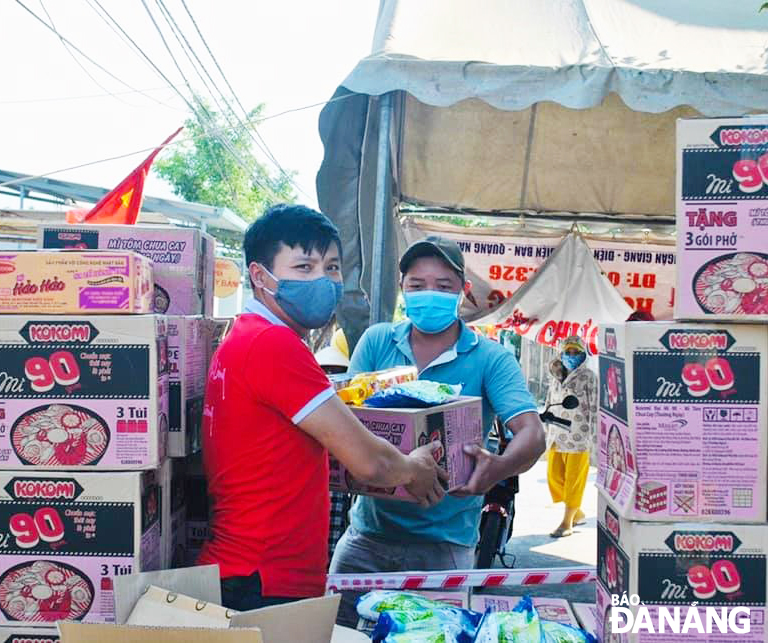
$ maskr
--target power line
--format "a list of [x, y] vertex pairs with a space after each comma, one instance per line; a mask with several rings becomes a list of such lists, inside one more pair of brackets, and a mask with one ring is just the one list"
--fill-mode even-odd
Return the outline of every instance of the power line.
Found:
[[[108, 70], [94, 60], [68, 39], [61, 34], [53, 27], [46, 22], [39, 16], [30, 9], [20, 0], [15, 0], [19, 5], [39, 22], [61, 39], [61, 41], [67, 44], [84, 58], [108, 75], [119, 82], [126, 87], [135, 92], [142, 93], [138, 90], [113, 74]], [[148, 94], [144, 94], [155, 102], [162, 103]]]
[[288, 109], [277, 113], [261, 117], [258, 117], [248, 122], [255, 122], [260, 123], [292, 113], [303, 111], [317, 107], [323, 107], [326, 105], [350, 98], [357, 94], [351, 93], [339, 96], [328, 100], [315, 103], [295, 108]]
[[[57, 174], [82, 168], [122, 159], [127, 158], [155, 150], [158, 146], [153, 146], [118, 155], [104, 158], [50, 171], [35, 175], [29, 175], [15, 179], [0, 183], [0, 188], [23, 183], [29, 180], [48, 177]], [[305, 110], [349, 98], [355, 95], [351, 93], [346, 95], [337, 97], [323, 103], [315, 103], [297, 108], [293, 108], [261, 119], [259, 120], [266, 120], [279, 117], [286, 114]], [[190, 136], [182, 139], [175, 139], [166, 145], [162, 146], [164, 148], [185, 143], [194, 142], [194, 137]], [[222, 128], [217, 131], [222, 132], [233, 128]], [[204, 138], [209, 137], [204, 134]]]
[[[205, 115], [211, 125], [215, 123], [209, 111], [196, 95], [192, 89], [188, 80], [175, 57], [145, 0], [141, 0], [144, 7], [160, 37], [162, 42], [178, 71], [191, 93], [193, 98], [197, 103], [199, 108]], [[216, 136], [221, 144], [246, 171], [250, 173], [253, 180], [258, 186], [266, 192], [271, 194], [273, 198], [280, 196], [268, 185], [262, 184], [245, 162], [239, 156], [226, 139], [225, 137]], [[195, 114], [199, 113], [185, 97], [179, 92], [182, 97], [190, 108]], [[230, 184], [233, 194], [233, 199], [236, 195], [234, 188]], [[203, 120], [199, 118], [201, 125], [203, 125]], [[218, 161], [213, 153], [212, 157]]]
[[[182, 4], [196, 31], [232, 95], [248, 120], [249, 114], [243, 105], [233, 87], [224, 73], [222, 68], [203, 35], [185, 0], [181, 0]], [[291, 176], [280, 164], [255, 126], [254, 124], [251, 128], [263, 145], [262, 149], [270, 160], [274, 163], [283, 176], [301, 192], [308, 196], [293, 180]]]
[[[129, 157], [155, 150], [157, 146], [145, 148], [131, 152], [101, 159], [63, 168], [40, 174], [26, 176], [0, 183], [0, 188], [18, 184], [31, 180], [48, 177], [52, 175], [68, 171], [79, 169], [86, 167]], [[177, 143], [173, 142], [163, 147]], [[186, 139], [187, 142], [192, 139]]]
[[[227, 100], [224, 94], [219, 88], [189, 42], [182, 30], [162, 0], [155, 0], [163, 16], [187, 59], [224, 117], [229, 124], [233, 126], [230, 114], [237, 122], [237, 126], [242, 128], [269, 158], [267, 151], [263, 150], [251, 133], [247, 124], [242, 121]], [[224, 103], [226, 108], [219, 103], [216, 93], [212, 90], [188, 53], [187, 48], [194, 57]], [[268, 190], [274, 196], [278, 196], [271, 187], [266, 187], [254, 176], [254, 181], [261, 187]], [[265, 173], [264, 179], [269, 183], [269, 175]], [[209, 112], [201, 105], [209, 117]], [[177, 63], [177, 69], [181, 71]]]
[[[133, 48], [165, 83], [177, 93], [194, 115], [198, 116], [198, 108], [192, 105], [189, 101], [146, 53], [126, 31], [120, 24], [98, 0], [92, 0], [112, 24], [119, 32], [124, 41], [128, 42]], [[207, 128], [202, 118], [197, 117], [204, 131], [208, 130], [213, 133], [203, 137], [209, 153], [216, 163], [218, 172], [222, 180], [229, 184], [234, 196], [235, 191], [225, 172], [222, 168], [217, 156], [210, 147], [208, 138], [216, 138], [223, 148], [229, 152], [237, 162], [251, 174], [252, 172], [232, 148], [228, 146], [227, 141], [215, 135], [215, 129]], [[170, 55], [180, 72], [194, 99], [194, 94], [189, 83], [180, 69], [167, 43], [148, 6], [142, 1], [144, 6]], [[277, 197], [274, 190], [255, 179], [256, 184], [267, 192]], [[92, 9], [104, 20], [100, 13], [91, 5]], [[207, 114], [209, 120], [213, 122], [212, 118]], [[87, 0], [90, 6], [91, 0]]]
[[[191, 52], [197, 60], [203, 70], [210, 79], [210, 75], [202, 64], [183, 33], [161, 0], [155, 0], [166, 22], [170, 28], [179, 46], [186, 57], [192, 68], [200, 79], [206, 89], [220, 111], [231, 126], [232, 123], [228, 116], [227, 110], [219, 103], [216, 93], [212, 90], [190, 56], [189, 52]], [[211, 81], [217, 92], [221, 93], [211, 78]], [[222, 98], [227, 106], [226, 99], [221, 95]], [[183, 74], [177, 64], [177, 69]], [[239, 124], [243, 123], [237, 119]], [[171, 57], [176, 61], [171, 53]]]
[[166, 86], [161, 87], [147, 88], [139, 90], [128, 90], [120, 92], [108, 92], [96, 94], [59, 97], [49, 97], [30, 99], [0, 100], [0, 105], [9, 104], [24, 104], [69, 101], [98, 98], [102, 98], [132, 94], [137, 92], [142, 93], [152, 91], [157, 91], [170, 89]]
[[[92, 0], [114, 26], [113, 31], [117, 29], [118, 33], [125, 42], [129, 43], [129, 47], [143, 59], [153, 70], [184, 102], [194, 115], [198, 113], [195, 108], [155, 63], [123, 28], [120, 24], [103, 6], [98, 0]], [[208, 141], [209, 136], [204, 136], [205, 144], [208, 148], [209, 153], [216, 163], [218, 173], [222, 181], [228, 184], [234, 198], [235, 192], [234, 188], [225, 171], [222, 168], [217, 156], [213, 152]], [[88, 0], [89, 4], [94, 11], [104, 20], [100, 13], [93, 6], [90, 0]], [[148, 8], [145, 3], [145, 7], [149, 12]], [[154, 21], [150, 12], [150, 17]]]
[[[106, 92], [119, 101], [133, 107], [137, 107], [136, 105], [124, 100], [111, 92], [98, 81], [80, 61], [64, 41], [59, 34], [59, 39], [62, 45], [72, 59], [92, 81], [95, 84], [101, 89]], [[55, 24], [51, 16], [42, 0], [39, 0], [41, 7], [48, 18], [51, 27], [55, 30], [56, 28]]]

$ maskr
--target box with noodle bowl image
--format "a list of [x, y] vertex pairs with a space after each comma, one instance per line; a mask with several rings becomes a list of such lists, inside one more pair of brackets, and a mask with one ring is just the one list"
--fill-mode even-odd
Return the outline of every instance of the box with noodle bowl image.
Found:
[[89, 622], [110, 622], [114, 620], [113, 584], [116, 576], [158, 569], [161, 562], [161, 480], [157, 469], [152, 471], [103, 473], [17, 471], [0, 473], [0, 530], [3, 546], [0, 550], [0, 622], [45, 626], [61, 620], [73, 620]]
[[0, 315], [0, 469], [29, 469], [132, 470], [158, 467], [165, 455], [168, 426], [168, 360], [165, 317], [150, 315], [132, 316], [60, 317]]
[[[756, 643], [765, 641], [766, 596], [768, 532], [763, 525], [681, 522], [654, 523], [629, 521], [616, 513], [601, 492], [598, 498], [598, 508], [596, 608], [598, 640], [608, 643], [638, 643], [646, 641], [675, 641], [683, 639], [724, 643]], [[718, 614], [737, 607], [748, 607], [750, 624], [750, 633], [721, 632], [714, 626], [710, 635], [681, 628], [680, 633], [659, 632], [659, 614], [664, 607], [670, 614], [681, 613], [680, 624], [687, 623], [688, 610], [696, 610], [704, 627], [713, 611]], [[641, 604], [632, 601], [628, 607], [636, 617], [640, 610], [647, 609], [654, 634], [641, 629], [634, 633], [614, 632], [611, 623], [611, 602], [625, 595], [627, 599], [638, 597]]]
[[140, 314], [153, 312], [152, 292], [153, 286], [152, 264], [149, 259], [133, 252], [84, 252], [29, 251], [12, 254], [0, 253], [0, 313], [25, 314]]
[[634, 520], [658, 522], [683, 521], [765, 523], [767, 514], [768, 454], [766, 427], [768, 423], [768, 383], [766, 359], [768, 352], [768, 326], [755, 324], [633, 322], [602, 325], [600, 330], [599, 379], [598, 469], [597, 484], [621, 516]]
[[761, 116], [730, 119], [682, 119], [677, 121], [677, 282], [674, 309], [676, 319], [695, 319], [743, 321], [768, 321], [768, 159], [768, 118]]

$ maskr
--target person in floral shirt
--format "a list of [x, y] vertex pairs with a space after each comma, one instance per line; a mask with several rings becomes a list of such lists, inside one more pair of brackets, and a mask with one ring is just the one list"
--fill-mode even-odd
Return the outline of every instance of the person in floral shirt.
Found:
[[596, 439], [597, 415], [597, 376], [586, 364], [587, 355], [584, 343], [578, 336], [571, 336], [561, 341], [560, 354], [550, 365], [551, 381], [546, 400], [547, 404], [559, 404], [567, 395], [574, 395], [579, 401], [579, 406], [572, 410], [554, 407], [555, 415], [572, 421], [570, 428], [551, 423], [547, 427], [548, 466], [548, 483], [553, 503], [565, 502], [565, 509], [562, 522], [550, 535], [555, 538], [570, 536], [573, 532], [573, 526], [583, 523], [585, 515], [580, 509], [589, 471], [590, 458]]

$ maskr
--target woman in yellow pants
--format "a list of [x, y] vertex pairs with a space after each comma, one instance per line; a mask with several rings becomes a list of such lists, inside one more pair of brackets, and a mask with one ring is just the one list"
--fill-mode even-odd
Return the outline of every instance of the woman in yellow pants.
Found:
[[586, 365], [586, 350], [583, 342], [577, 335], [562, 340], [560, 355], [549, 365], [552, 378], [547, 397], [547, 404], [560, 403], [568, 395], [574, 395], [579, 401], [579, 407], [569, 411], [561, 407], [554, 409], [555, 414], [572, 422], [570, 428], [550, 423], [547, 430], [548, 462], [548, 483], [553, 503], [565, 502], [564, 516], [560, 524], [550, 535], [555, 538], [570, 536], [573, 532], [573, 526], [582, 523], [585, 517], [581, 505], [589, 471], [590, 455], [596, 436], [597, 414], [597, 377]]

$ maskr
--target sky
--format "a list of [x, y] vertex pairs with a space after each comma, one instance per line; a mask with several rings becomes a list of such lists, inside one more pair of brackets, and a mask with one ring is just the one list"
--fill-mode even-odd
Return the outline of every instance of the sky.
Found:
[[[143, 5], [145, 1], [193, 89], [204, 94], [205, 88], [179, 46], [161, 12], [161, 5], [167, 9], [220, 89], [228, 93], [227, 87], [196, 31], [181, 0], [20, 0], [31, 10], [107, 71], [98, 68], [68, 47], [15, 0], [1, 0], [0, 5], [0, 55], [4, 61], [0, 98], [0, 169], [36, 175], [157, 146], [180, 125], [190, 113], [183, 100], [139, 53], [130, 48], [108, 25], [108, 18], [98, 10], [100, 4], [185, 96], [191, 95]], [[328, 100], [358, 61], [370, 52], [379, 0], [186, 0], [186, 5], [239, 100], [248, 109], [263, 102], [266, 116]], [[316, 207], [314, 180], [324, 154], [317, 130], [320, 106], [265, 120], [258, 130], [282, 168], [297, 171], [297, 201]], [[50, 177], [112, 188], [143, 160], [145, 153], [57, 173]], [[170, 186], [154, 175], [146, 182], [145, 195], [172, 198]], [[0, 205], [18, 208], [18, 199], [0, 196]], [[26, 201], [24, 206], [50, 210], [51, 205]], [[257, 149], [255, 154], [276, 171]]]

